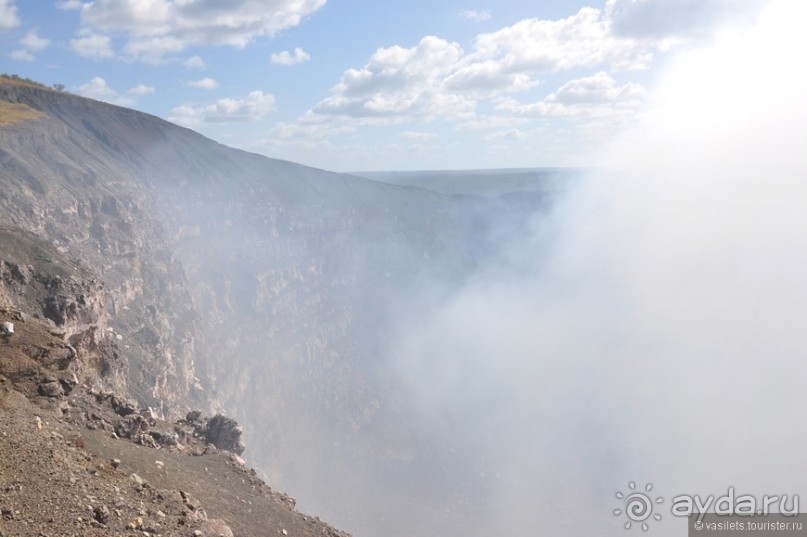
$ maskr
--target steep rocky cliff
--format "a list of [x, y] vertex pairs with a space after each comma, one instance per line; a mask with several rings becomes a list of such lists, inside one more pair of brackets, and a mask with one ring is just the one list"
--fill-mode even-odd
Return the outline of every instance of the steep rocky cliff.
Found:
[[98, 130], [97, 125], [107, 122], [121, 133], [124, 125], [132, 126], [131, 137], [148, 135], [136, 129], [144, 121], [136, 112], [106, 107], [69, 95], [16, 84], [0, 84], [0, 99], [37, 110], [42, 116], [36, 120], [25, 120], [0, 128], [0, 179], [2, 183], [0, 221], [29, 231], [49, 242], [60, 251], [80, 259], [97, 273], [105, 285], [107, 309], [112, 329], [123, 337], [120, 346], [130, 362], [128, 387], [135, 396], [166, 411], [178, 410], [194, 398], [193, 349], [193, 313], [181, 269], [163, 238], [163, 230], [150, 209], [155, 194], [149, 190], [147, 173], [140, 174], [136, 147], [127, 153], [109, 146], [115, 138]]
[[[527, 209], [515, 206], [505, 200], [446, 195], [327, 172], [231, 149], [152, 116], [67, 94], [0, 79], [0, 115], [12, 109], [0, 123], [0, 224], [23, 228], [63, 254], [83, 261], [103, 289], [103, 299], [86, 290], [87, 306], [107, 312], [94, 334], [112, 333], [129, 394], [164, 417], [181, 417], [191, 407], [230, 413], [245, 425], [247, 454], [275, 481], [315, 505], [350, 519], [364, 507], [335, 491], [363, 486], [348, 468], [363, 468], [368, 474], [389, 461], [397, 465], [393, 479], [406, 480], [432, 471], [427, 463], [413, 469], [414, 454], [428, 450], [406, 410], [398, 382], [383, 374], [385, 326], [392, 311], [419, 297], [418, 281], [440, 280], [449, 286], [473, 274], [473, 269], [500, 241], [490, 228], [490, 214], [507, 215], [508, 225], [517, 225], [543, 201], [536, 195]], [[2, 266], [8, 286], [39, 279], [26, 271], [24, 259]], [[63, 276], [60, 285], [79, 286]]]
[[50, 323], [50, 334], [61, 337], [62, 343], [41, 352], [41, 361], [58, 367], [64, 381], [108, 388], [125, 395], [128, 389], [127, 378], [128, 364], [116, 345], [115, 334], [108, 327], [109, 318], [106, 310], [104, 285], [92, 271], [55, 249], [51, 244], [19, 229], [0, 227], [0, 307], [14, 306], [20, 312], [15, 319], [19, 328], [29, 315]]

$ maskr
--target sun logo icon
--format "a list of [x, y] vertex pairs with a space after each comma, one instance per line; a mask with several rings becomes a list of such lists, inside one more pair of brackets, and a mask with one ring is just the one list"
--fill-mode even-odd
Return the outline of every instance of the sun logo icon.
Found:
[[629, 493], [616, 492], [616, 498], [622, 502], [623, 508], [616, 509], [612, 512], [615, 516], [619, 516], [624, 512], [628, 520], [624, 526], [626, 530], [630, 530], [634, 523], [641, 524], [642, 531], [646, 531], [650, 528], [647, 522], [651, 517], [659, 522], [662, 518], [661, 514], [653, 513], [654, 504], [659, 504], [663, 503], [663, 497], [658, 497], [652, 500], [650, 493], [654, 486], [649, 482], [645, 487], [644, 492], [640, 491], [636, 491], [636, 483], [631, 481], [628, 485], [630, 489]]

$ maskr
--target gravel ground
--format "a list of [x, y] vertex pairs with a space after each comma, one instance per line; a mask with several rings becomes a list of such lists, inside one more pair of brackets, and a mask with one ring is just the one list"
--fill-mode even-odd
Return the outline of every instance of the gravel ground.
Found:
[[[52, 357], [66, 352], [58, 334], [43, 321], [31, 317], [18, 324], [11, 338], [0, 338], [0, 537], [161, 536], [211, 537], [312, 536], [349, 537], [316, 518], [295, 511], [293, 498], [272, 490], [236, 455], [206, 443], [187, 422], [172, 423], [152, 417], [146, 409], [137, 409], [127, 400], [71, 383]], [[137, 417], [138, 431], [127, 439], [113, 432], [130, 423]], [[18, 310], [0, 309], [0, 322], [20, 316]], [[158, 446], [155, 437], [164, 441]]]

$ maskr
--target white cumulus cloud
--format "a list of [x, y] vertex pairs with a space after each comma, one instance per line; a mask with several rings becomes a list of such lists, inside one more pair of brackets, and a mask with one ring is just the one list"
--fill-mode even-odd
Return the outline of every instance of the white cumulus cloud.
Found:
[[79, 0], [64, 0], [57, 3], [57, 8], [64, 10], [80, 10], [83, 6], [83, 2]]
[[282, 147], [296, 147], [306, 150], [328, 148], [332, 147], [334, 140], [342, 139], [356, 131], [356, 127], [352, 125], [334, 125], [325, 123], [309, 124], [302, 124], [279, 122], [268, 131], [265, 138], [260, 141], [258, 145], [274, 149]]
[[526, 19], [494, 32], [478, 35], [475, 44], [475, 55], [481, 60], [492, 60], [500, 64], [505, 72], [526, 72], [549, 73], [584, 67], [597, 67], [606, 66], [618, 69], [634, 69], [647, 67], [652, 59], [652, 50], [646, 44], [630, 38], [614, 35], [609, 22], [603, 11], [592, 8], [583, 8], [576, 14], [560, 20]]
[[[703, 0], [695, 10], [703, 17], [691, 17], [673, 0], [600, 0], [600, 7], [585, 7], [568, 16], [554, 19], [528, 18], [477, 36], [469, 47], [435, 36], [426, 36], [412, 46], [397, 45], [378, 48], [363, 65], [346, 69], [329, 93], [298, 119], [298, 123], [366, 126], [435, 121], [456, 122], [459, 131], [489, 130], [490, 140], [531, 136], [538, 131], [521, 126], [542, 122], [546, 118], [558, 118], [557, 124], [569, 128], [566, 133], [585, 133], [593, 139], [612, 128], [623, 126], [639, 112], [646, 90], [636, 82], [638, 72], [662, 63], [656, 58], [685, 48], [706, 32], [735, 17], [727, 15], [728, 7], [743, 0]], [[474, 20], [485, 19], [487, 12], [466, 10], [459, 15]], [[659, 28], [652, 25], [667, 12], [673, 20], [658, 22]], [[695, 0], [681, 0], [681, 4], [695, 8]], [[643, 82], [652, 80], [652, 74], [642, 74]], [[748, 0], [747, 5], [756, 5], [763, 0]], [[539, 91], [550, 84], [556, 90]]]
[[28, 51], [24, 49], [15, 49], [8, 55], [13, 59], [19, 61], [23, 61], [32, 62], [36, 60], [35, 55]]
[[81, 13], [81, 21], [84, 28], [99, 33], [124, 35], [127, 41], [123, 49], [131, 59], [155, 62], [163, 61], [166, 56], [178, 53], [192, 46], [210, 45], [244, 47], [257, 38], [275, 36], [278, 32], [298, 25], [303, 17], [316, 11], [324, 5], [327, 0], [238, 0], [230, 2], [203, 0], [96, 0], [84, 4]]
[[539, 102], [528, 104], [521, 104], [511, 99], [500, 102], [497, 106], [498, 109], [516, 115], [542, 117], [604, 117], [622, 115], [630, 115], [638, 109], [646, 92], [641, 85], [634, 83], [618, 85], [612, 76], [604, 72], [599, 72], [592, 76], [579, 78], [567, 82]]
[[33, 52], [38, 52], [47, 48], [50, 44], [50, 40], [46, 38], [39, 37], [34, 31], [26, 33], [28, 34], [20, 40], [20, 43], [24, 48]]
[[433, 36], [426, 36], [413, 48], [394, 47], [378, 49], [362, 69], [350, 69], [344, 73], [341, 80], [334, 88], [334, 95], [323, 100], [313, 110], [314, 114], [356, 117], [381, 117], [406, 116], [427, 118], [439, 116], [462, 117], [472, 114], [476, 106], [474, 101], [460, 94], [445, 91], [444, 80], [452, 72], [463, 55], [463, 51], [459, 45]]
[[245, 122], [259, 120], [276, 108], [274, 95], [255, 90], [242, 99], [226, 98], [221, 99], [212, 104], [199, 106], [183, 105], [172, 109], [169, 114], [168, 119], [173, 122], [190, 127], [195, 127], [205, 123]]
[[152, 94], [156, 91], [154, 87], [141, 84], [139, 84], [127, 90], [127, 94], [132, 95], [138, 96], [142, 96]]
[[477, 35], [471, 52], [464, 51], [459, 45], [434, 36], [424, 37], [416, 46], [409, 48], [397, 46], [378, 49], [362, 68], [346, 70], [340, 81], [333, 89], [333, 94], [320, 102], [311, 110], [314, 114], [345, 117], [450, 118], [467, 117], [475, 113], [479, 101], [534, 88], [540, 82], [536, 77], [570, 70], [592, 68], [615, 70], [643, 69], [649, 65], [653, 56], [653, 43], [614, 35], [604, 10], [584, 8], [572, 16], [558, 20], [526, 19], [494, 32]]
[[96, 76], [86, 83], [78, 87], [78, 93], [83, 96], [102, 100], [117, 95], [117, 92], [111, 89], [104, 78]]
[[218, 82], [214, 79], [206, 77], [202, 79], [194, 81], [188, 82], [187, 85], [191, 87], [200, 89], [211, 90], [218, 88]]
[[524, 124], [530, 121], [528, 118], [496, 115], [487, 115], [478, 118], [463, 122], [456, 126], [458, 131], [483, 130], [495, 128], [512, 127]]
[[438, 138], [437, 134], [433, 132], [409, 131], [405, 131], [398, 134], [402, 138], [411, 141], [420, 142], [424, 142], [434, 140]]
[[485, 136], [485, 139], [490, 141], [507, 140], [517, 140], [522, 139], [527, 135], [518, 129], [515, 128], [502, 131], [497, 131]]
[[131, 107], [137, 103], [137, 98], [143, 96], [151, 94], [155, 92], [155, 88], [143, 84], [139, 84], [131, 88], [122, 94], [112, 88], [103, 77], [96, 76], [86, 83], [81, 85], [76, 88], [79, 95], [122, 106]]
[[645, 92], [643, 87], [635, 83], [628, 83], [619, 87], [612, 76], [604, 72], [599, 72], [594, 75], [573, 80], [566, 83], [548, 97], [547, 101], [568, 105], [583, 104], [599, 104], [620, 101], [631, 101], [641, 98]]
[[91, 34], [86, 36], [70, 40], [70, 46], [73, 51], [80, 56], [88, 58], [110, 58], [114, 57], [114, 53], [111, 47], [111, 38], [105, 35]]
[[476, 61], [470, 60], [458, 65], [455, 71], [446, 77], [444, 88], [464, 94], [482, 97], [521, 91], [531, 88], [539, 84], [528, 72], [511, 71], [502, 63], [492, 59]]
[[483, 22], [491, 19], [492, 13], [488, 10], [465, 10], [460, 13], [460, 17], [470, 20], [479, 22]]
[[21, 23], [14, 0], [0, 0], [0, 29], [4, 29], [13, 28], [20, 25]]
[[39, 36], [33, 31], [29, 32], [19, 41], [21, 48], [12, 51], [10, 55], [13, 59], [20, 61], [27, 61], [31, 62], [35, 60], [35, 53], [42, 51], [50, 45], [50, 40]]
[[310, 60], [310, 55], [301, 48], [297, 47], [292, 52], [284, 51], [277, 53], [273, 53], [271, 56], [271, 63], [276, 64], [290, 66], [305, 62]]
[[206, 65], [203, 59], [199, 55], [195, 55], [190, 57], [183, 62], [183, 64], [186, 68], [193, 69], [205, 69]]
[[153, 64], [159, 64], [167, 62], [166, 56], [179, 53], [186, 49], [188, 44], [185, 40], [174, 35], [163, 35], [142, 39], [130, 40], [123, 46], [123, 52], [126, 59], [134, 60], [134, 59]]

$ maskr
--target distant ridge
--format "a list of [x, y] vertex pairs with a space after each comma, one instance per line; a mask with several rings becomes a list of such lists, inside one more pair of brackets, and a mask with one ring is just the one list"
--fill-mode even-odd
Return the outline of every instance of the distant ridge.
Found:
[[516, 192], [552, 193], [567, 189], [571, 184], [584, 176], [590, 169], [583, 168], [545, 167], [547, 168], [527, 168], [460, 170], [389, 171], [359, 172], [350, 172], [350, 174], [390, 184], [420, 188], [447, 195], [473, 195], [491, 198]]

